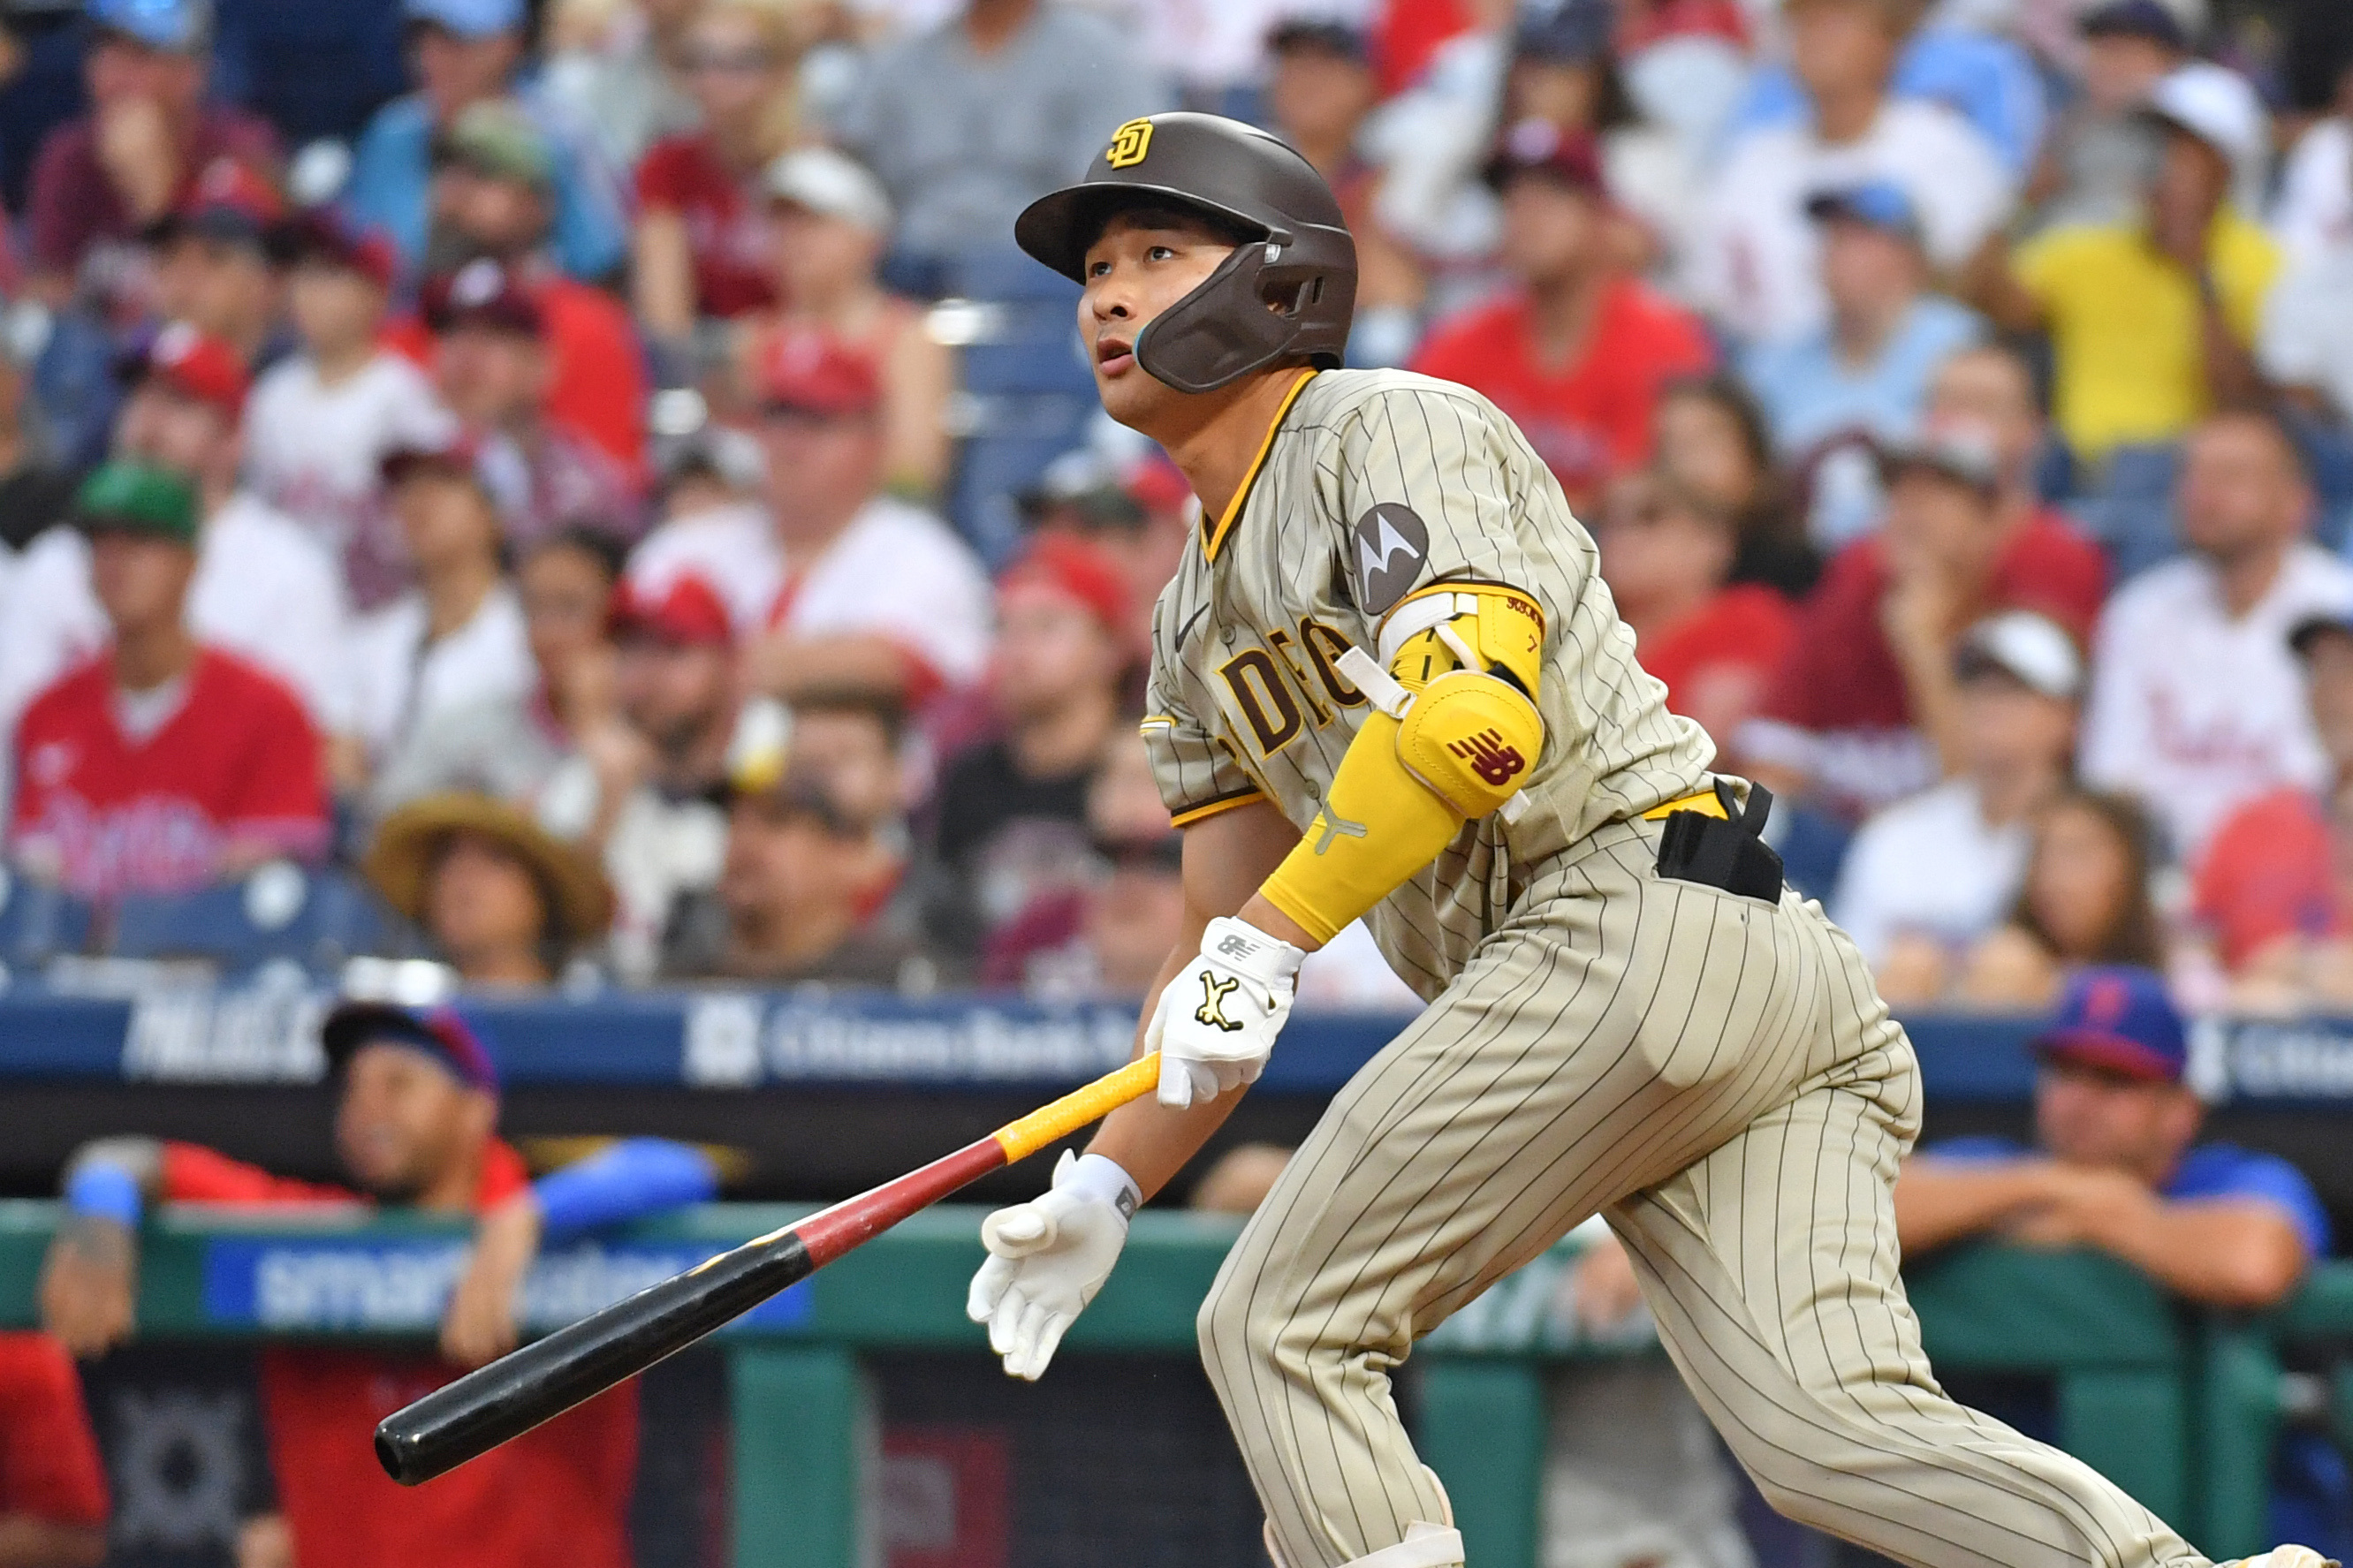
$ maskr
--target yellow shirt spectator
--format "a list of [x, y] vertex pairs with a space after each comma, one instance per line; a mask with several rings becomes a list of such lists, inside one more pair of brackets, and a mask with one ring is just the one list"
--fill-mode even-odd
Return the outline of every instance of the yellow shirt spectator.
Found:
[[[2123, 443], [2170, 441], [2210, 410], [2197, 281], [2178, 262], [2157, 248], [2137, 224], [2069, 226], [2054, 229], [2022, 247], [2012, 263], [2015, 276], [2045, 312], [2055, 353], [2054, 414], [2060, 428], [2078, 456], [2097, 460]], [[2253, 343], [2264, 300], [2283, 266], [2280, 252], [2263, 230], [2227, 206], [2216, 214], [2207, 238], [2210, 269], [2231, 330], [2243, 342]]]

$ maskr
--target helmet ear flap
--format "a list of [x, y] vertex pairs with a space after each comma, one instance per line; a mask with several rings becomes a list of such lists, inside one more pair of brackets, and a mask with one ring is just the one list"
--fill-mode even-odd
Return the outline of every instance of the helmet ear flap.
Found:
[[1147, 323], [1135, 342], [1137, 362], [1147, 373], [1181, 393], [1209, 392], [1287, 356], [1305, 359], [1324, 369], [1341, 363], [1355, 292], [1354, 246], [1345, 231], [1310, 228], [1299, 234], [1240, 245], [1194, 290]]
[[1237, 247], [1201, 284], [1146, 324], [1134, 343], [1137, 362], [1145, 372], [1181, 393], [1198, 394], [1215, 390], [1273, 362], [1290, 349], [1295, 330], [1291, 315], [1270, 308], [1261, 295], [1269, 253], [1281, 254], [1278, 243], [1254, 241]]

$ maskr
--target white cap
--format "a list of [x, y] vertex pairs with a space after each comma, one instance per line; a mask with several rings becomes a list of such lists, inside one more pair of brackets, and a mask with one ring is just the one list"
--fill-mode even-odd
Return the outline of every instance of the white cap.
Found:
[[2032, 611], [2013, 609], [1979, 620], [1966, 633], [1957, 650], [1957, 665], [1962, 677], [1989, 668], [2007, 673], [2031, 689], [2048, 698], [2073, 700], [2081, 696], [2084, 674], [2084, 661], [2073, 637], [2052, 619]]
[[2224, 68], [2200, 61], [2179, 67], [2156, 82], [2143, 106], [2144, 113], [2201, 140], [2221, 155], [2233, 170], [2261, 165], [2269, 140], [2266, 117], [2253, 89], [2244, 79]]
[[849, 222], [879, 234], [889, 232], [894, 219], [890, 199], [882, 185], [865, 167], [843, 154], [827, 148], [810, 147], [782, 153], [768, 164], [763, 184], [770, 200], [790, 203], [819, 215]]

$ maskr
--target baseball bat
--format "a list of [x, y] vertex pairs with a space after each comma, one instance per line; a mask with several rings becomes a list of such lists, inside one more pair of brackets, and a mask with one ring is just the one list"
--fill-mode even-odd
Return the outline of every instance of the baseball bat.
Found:
[[1158, 1053], [1151, 1053], [996, 1131], [965, 1148], [769, 1235], [754, 1239], [580, 1320], [448, 1384], [382, 1420], [374, 1436], [377, 1458], [390, 1478], [410, 1487], [447, 1472], [644, 1371], [974, 1180], [1049, 1146], [1155, 1089]]

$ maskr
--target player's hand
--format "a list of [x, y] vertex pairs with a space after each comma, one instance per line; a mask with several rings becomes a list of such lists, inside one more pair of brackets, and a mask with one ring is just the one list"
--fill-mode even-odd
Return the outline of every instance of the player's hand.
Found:
[[1098, 1155], [1081, 1160], [1066, 1149], [1055, 1171], [1051, 1190], [1036, 1200], [995, 1211], [983, 1222], [982, 1239], [989, 1254], [970, 1285], [966, 1312], [973, 1321], [988, 1325], [990, 1345], [1009, 1375], [1033, 1381], [1043, 1373], [1067, 1329], [1107, 1279], [1126, 1239], [1129, 1218], [1140, 1196], [1133, 1181], [1113, 1162]]
[[1146, 1047], [1162, 1052], [1157, 1097], [1162, 1105], [1180, 1110], [1256, 1081], [1290, 1013], [1303, 951], [1236, 918], [1221, 917], [1208, 923], [1198, 956], [1164, 987], [1145, 1033]]
[[443, 1356], [452, 1363], [469, 1368], [481, 1365], [513, 1350], [519, 1342], [518, 1308], [522, 1282], [537, 1253], [542, 1227], [537, 1203], [526, 1191], [483, 1215], [478, 1225], [475, 1242], [465, 1270], [453, 1291], [438, 1336]]
[[135, 1325], [137, 1247], [134, 1233], [121, 1223], [95, 1215], [71, 1215], [52, 1242], [44, 1265], [38, 1293], [42, 1326], [77, 1357], [96, 1357], [131, 1337]]

